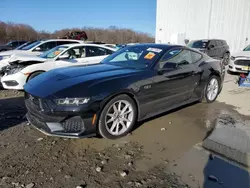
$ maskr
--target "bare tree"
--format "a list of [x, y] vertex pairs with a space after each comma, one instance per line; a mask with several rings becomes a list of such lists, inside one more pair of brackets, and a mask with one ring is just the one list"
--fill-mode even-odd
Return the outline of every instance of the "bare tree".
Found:
[[139, 43], [154, 42], [154, 37], [146, 33], [141, 32], [137, 32], [131, 29], [119, 28], [115, 26], [111, 26], [107, 28], [92, 28], [88, 27], [78, 28], [67, 28], [60, 30], [58, 30], [52, 33], [45, 31], [37, 31], [30, 26], [25, 24], [5, 23], [0, 21], [0, 42], [7, 42], [11, 40], [34, 40], [41, 39], [58, 38], [62, 38], [66, 33], [70, 31], [83, 30], [88, 34], [88, 40], [101, 42], [118, 44], [125, 43]]

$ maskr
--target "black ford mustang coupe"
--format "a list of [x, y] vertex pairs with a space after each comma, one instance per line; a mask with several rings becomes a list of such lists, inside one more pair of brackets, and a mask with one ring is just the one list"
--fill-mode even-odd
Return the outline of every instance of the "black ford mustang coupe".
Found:
[[27, 118], [31, 124], [46, 134], [67, 137], [83, 137], [92, 136], [98, 134], [105, 138], [116, 139], [129, 133], [137, 122], [168, 110], [196, 101], [203, 101], [209, 103], [215, 101], [222, 88], [222, 84], [224, 79], [225, 70], [222, 62], [211, 58], [200, 52], [186, 47], [174, 45], [152, 44], [140, 44], [126, 47], [105, 58], [100, 64], [89, 66], [84, 66], [61, 68], [46, 72], [31, 80], [24, 86], [25, 90], [25, 101], [28, 111]]

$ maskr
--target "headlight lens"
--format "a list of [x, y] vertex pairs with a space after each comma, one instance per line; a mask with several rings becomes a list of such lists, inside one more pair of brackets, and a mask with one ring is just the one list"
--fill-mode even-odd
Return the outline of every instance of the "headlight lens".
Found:
[[88, 103], [90, 99], [91, 98], [65, 98], [63, 99], [56, 99], [57, 106], [58, 105], [77, 105], [77, 106]]
[[234, 61], [235, 59], [235, 57], [233, 56], [231, 56], [231, 60]]
[[4, 55], [6, 56], [0, 56], [0, 61], [6, 59], [10, 58], [12, 56], [8, 55]]

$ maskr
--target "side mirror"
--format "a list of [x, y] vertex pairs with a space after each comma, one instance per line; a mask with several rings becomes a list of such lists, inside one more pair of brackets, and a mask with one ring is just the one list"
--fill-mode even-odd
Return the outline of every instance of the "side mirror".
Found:
[[63, 54], [57, 58], [59, 59], [57, 60], [69, 59], [69, 55], [67, 54]]
[[186, 39], [184, 41], [186, 45], [190, 42], [188, 41], [190, 40]]
[[37, 51], [41, 51], [41, 48], [39, 47], [37, 47], [33, 50]]

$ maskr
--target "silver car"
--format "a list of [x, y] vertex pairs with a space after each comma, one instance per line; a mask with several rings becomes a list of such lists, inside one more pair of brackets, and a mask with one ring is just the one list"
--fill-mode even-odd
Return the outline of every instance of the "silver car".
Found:
[[231, 58], [229, 64], [229, 71], [231, 72], [244, 73], [248, 73], [250, 70], [250, 45], [241, 51], [231, 55]]

